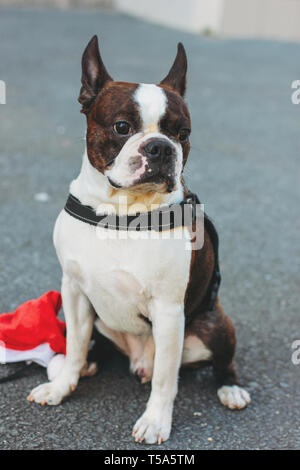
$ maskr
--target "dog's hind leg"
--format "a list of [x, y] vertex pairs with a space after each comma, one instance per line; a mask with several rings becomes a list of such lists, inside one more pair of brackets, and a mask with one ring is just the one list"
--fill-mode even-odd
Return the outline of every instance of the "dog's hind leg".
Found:
[[62, 294], [67, 330], [67, 354], [62, 369], [53, 381], [43, 384], [33, 389], [28, 397], [28, 401], [34, 401], [41, 404], [57, 405], [61, 402], [63, 398], [76, 388], [81, 372], [86, 363], [88, 348], [93, 326], [94, 316], [94, 311], [89, 301], [79, 288], [78, 284], [64, 275], [62, 282]]
[[234, 357], [236, 342], [234, 327], [229, 317], [226, 315], [218, 298], [216, 304], [212, 311], [200, 313], [196, 316], [188, 327], [185, 336], [185, 343], [183, 357], [183, 363], [191, 363], [204, 360], [212, 363], [213, 369], [217, 384], [218, 389], [217, 394], [222, 404], [232, 409], [242, 409], [250, 403], [250, 397], [247, 391], [242, 388], [238, 384], [234, 363]]
[[151, 381], [152, 377], [153, 369], [155, 348], [152, 334], [143, 336], [137, 336], [128, 334], [126, 335], [127, 343], [129, 348], [130, 366], [130, 371], [141, 379], [141, 383], [145, 383]]
[[115, 331], [105, 325], [102, 320], [98, 319], [95, 322], [95, 327], [99, 335], [101, 335], [102, 339], [98, 341], [102, 348], [103, 340], [109, 341], [114, 344], [114, 346], [128, 357], [130, 361], [130, 372], [139, 377], [142, 383], [145, 383], [151, 380], [152, 376], [154, 356], [154, 343], [152, 335], [139, 335], [141, 336]]
[[128, 356], [129, 354], [129, 350], [128, 345], [126, 339], [126, 334], [122, 332], [119, 332], [110, 328], [104, 324], [104, 322], [99, 318], [97, 318], [95, 322], [95, 327], [101, 336], [103, 336], [115, 345], [115, 347], [126, 355]]

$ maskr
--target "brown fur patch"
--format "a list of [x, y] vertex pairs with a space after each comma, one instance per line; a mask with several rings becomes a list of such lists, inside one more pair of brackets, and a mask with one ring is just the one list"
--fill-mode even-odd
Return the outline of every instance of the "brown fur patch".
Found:
[[[133, 95], [139, 85], [123, 82], [109, 82], [101, 91], [97, 97], [90, 112], [87, 115], [87, 152], [90, 163], [99, 171], [103, 173], [109, 162], [117, 156], [124, 145], [132, 134], [141, 131], [141, 120], [137, 104], [133, 101]], [[114, 122], [124, 120], [130, 123], [132, 129], [131, 133], [127, 136], [118, 135], [114, 129]]]
[[[192, 250], [191, 264], [190, 269], [190, 277], [185, 296], [185, 311], [187, 322], [194, 312], [201, 310], [203, 302], [210, 283], [214, 267], [214, 252], [212, 243], [206, 230], [204, 231], [204, 244], [202, 248], [197, 250]], [[193, 230], [195, 230], [195, 222], [193, 225]], [[203, 230], [200, 226], [198, 230]], [[200, 238], [201, 234], [198, 235]]]
[[236, 342], [234, 326], [230, 318], [225, 313], [220, 302], [218, 297], [213, 311], [195, 311], [193, 317], [186, 329], [185, 334], [188, 335], [193, 334], [200, 338], [208, 349], [212, 352], [212, 363], [216, 379], [218, 386], [225, 385], [230, 385], [237, 384], [237, 379], [235, 371], [233, 359], [235, 351]]
[[[212, 362], [216, 379], [219, 386], [227, 384], [229, 385], [236, 384], [237, 380], [233, 362], [236, 343], [235, 332], [233, 324], [229, 317], [225, 313], [218, 297], [212, 311], [207, 310], [207, 294], [213, 272], [215, 259], [213, 245], [208, 233], [205, 229], [204, 236], [204, 246], [199, 250], [193, 250], [192, 253], [190, 269], [190, 276], [185, 296], [185, 310], [186, 324], [185, 335], [196, 335], [212, 353]], [[193, 232], [195, 229], [195, 222], [193, 226]], [[199, 230], [203, 230], [202, 229], [199, 223]]]

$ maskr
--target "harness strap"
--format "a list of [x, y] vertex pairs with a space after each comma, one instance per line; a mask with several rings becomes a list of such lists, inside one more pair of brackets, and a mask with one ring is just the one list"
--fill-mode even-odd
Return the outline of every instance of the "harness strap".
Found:
[[81, 221], [97, 227], [114, 230], [137, 231], [147, 231], [152, 230], [160, 232], [167, 230], [171, 230], [178, 227], [192, 224], [196, 217], [196, 196], [191, 193], [180, 203], [158, 208], [145, 213], [139, 213], [132, 215], [126, 215], [120, 216], [116, 214], [96, 214], [95, 210], [91, 207], [83, 204], [73, 195], [69, 194], [67, 201], [64, 208], [66, 212], [73, 217]]

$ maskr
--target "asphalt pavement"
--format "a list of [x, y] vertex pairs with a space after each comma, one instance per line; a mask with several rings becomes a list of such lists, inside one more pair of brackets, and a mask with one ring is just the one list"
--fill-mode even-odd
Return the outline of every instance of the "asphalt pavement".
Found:
[[[80, 62], [83, 49], [93, 34], [98, 34], [103, 57], [110, 74], [117, 80], [157, 83], [165, 76], [175, 56], [177, 43], [181, 40], [186, 48], [189, 64], [187, 101], [190, 107], [193, 125], [191, 154], [186, 171], [186, 179], [191, 189], [197, 193], [219, 230], [221, 267], [223, 278], [220, 294], [223, 305], [235, 324], [238, 341], [236, 363], [240, 381], [252, 395], [252, 403], [244, 411], [231, 411], [219, 404], [211, 369], [181, 372], [170, 439], [160, 449], [300, 449], [300, 366], [292, 363], [292, 342], [300, 338], [299, 303], [300, 280], [299, 267], [300, 244], [299, 143], [300, 106], [291, 103], [291, 82], [299, 78], [300, 44], [271, 41], [247, 40], [224, 40], [213, 37], [203, 37], [155, 25], [109, 11], [79, 11], [1, 9], [0, 14], [0, 79], [6, 82], [8, 103], [0, 107], [0, 312], [13, 311], [19, 304], [53, 289], [60, 290], [60, 268], [52, 243], [52, 232], [55, 219], [65, 202], [70, 181], [78, 173], [84, 148], [85, 120], [77, 100], [80, 84]], [[76, 392], [57, 407], [44, 407], [25, 401], [32, 387], [46, 380], [45, 370], [36, 365], [17, 381], [0, 385], [0, 449], [154, 449], [159, 446], [136, 445], [131, 437], [131, 428], [143, 410], [150, 391], [150, 384], [140, 385], [129, 373], [127, 359], [116, 354], [95, 377], [81, 381]], [[14, 370], [15, 366], [0, 366], [1, 374]]]

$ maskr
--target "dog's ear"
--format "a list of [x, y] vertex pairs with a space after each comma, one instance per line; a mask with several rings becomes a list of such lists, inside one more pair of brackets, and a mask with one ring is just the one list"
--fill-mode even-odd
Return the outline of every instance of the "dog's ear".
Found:
[[182, 43], [178, 43], [177, 54], [173, 64], [168, 74], [160, 83], [161, 84], [169, 87], [178, 93], [183, 97], [185, 93], [186, 87], [187, 60], [186, 52]]
[[94, 100], [99, 92], [108, 81], [113, 81], [113, 80], [108, 73], [104, 65], [100, 55], [97, 36], [95, 34], [88, 44], [82, 56], [82, 76], [81, 81], [82, 85], [78, 99], [78, 101], [82, 104], [82, 108], [81, 112], [86, 113], [90, 108]]

